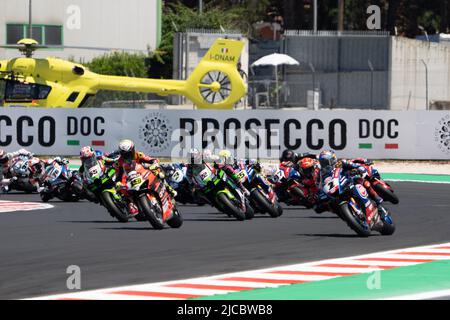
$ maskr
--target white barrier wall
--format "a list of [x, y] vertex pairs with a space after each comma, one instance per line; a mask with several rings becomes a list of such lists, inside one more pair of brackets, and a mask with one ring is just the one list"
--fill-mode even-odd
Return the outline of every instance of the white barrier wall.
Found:
[[442, 43], [429, 43], [425, 41], [416, 40], [399, 37], [391, 37], [391, 71], [390, 100], [391, 110], [426, 110], [427, 82], [425, 64], [428, 69], [428, 98], [430, 103], [437, 100], [446, 101], [450, 100], [450, 45]]
[[267, 110], [229, 111], [97, 109], [52, 109], [2, 108], [0, 115], [0, 147], [8, 151], [24, 148], [41, 155], [77, 155], [83, 145], [92, 145], [97, 149], [111, 151], [115, 149], [119, 140], [123, 138], [134, 139], [138, 149], [155, 156], [164, 157], [180, 157], [192, 147], [213, 149], [217, 151], [222, 148], [237, 149], [238, 157], [278, 158], [280, 149], [291, 148], [301, 152], [317, 152], [323, 149], [334, 149], [340, 157], [353, 157], [360, 156], [377, 159], [450, 159], [450, 112], [432, 111], [412, 111], [408, 112], [394, 111], [289, 111]]

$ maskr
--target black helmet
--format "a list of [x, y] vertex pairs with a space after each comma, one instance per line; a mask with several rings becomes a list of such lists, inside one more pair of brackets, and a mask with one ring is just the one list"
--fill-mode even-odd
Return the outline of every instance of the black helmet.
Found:
[[292, 162], [296, 162], [297, 156], [297, 155], [294, 151], [290, 149], [287, 149], [283, 151], [280, 159], [280, 162], [290, 161]]

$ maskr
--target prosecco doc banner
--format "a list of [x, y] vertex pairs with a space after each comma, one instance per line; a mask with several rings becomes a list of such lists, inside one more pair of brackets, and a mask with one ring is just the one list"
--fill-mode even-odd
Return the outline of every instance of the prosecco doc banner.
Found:
[[214, 152], [223, 149], [228, 149], [237, 157], [266, 158], [277, 158], [282, 150], [289, 148], [301, 153], [308, 152], [316, 153], [323, 149], [334, 149], [340, 157], [353, 157], [360, 156], [376, 159], [450, 159], [450, 112], [434, 111], [296, 111], [262, 110], [232, 111], [192, 110], [100, 109], [41, 109], [12, 107], [3, 109], [0, 113], [0, 148], [11, 150], [25, 148], [39, 155], [78, 155], [81, 146], [89, 145], [108, 152], [115, 149], [119, 140], [125, 138], [134, 140], [138, 149], [149, 154], [160, 157], [183, 157], [190, 148], [210, 149]]

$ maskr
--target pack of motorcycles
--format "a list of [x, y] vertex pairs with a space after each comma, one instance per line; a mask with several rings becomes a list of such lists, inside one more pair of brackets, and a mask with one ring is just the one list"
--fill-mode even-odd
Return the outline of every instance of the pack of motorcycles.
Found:
[[[301, 176], [294, 166], [280, 166], [271, 173], [266, 175], [261, 163], [252, 161], [235, 161], [233, 166], [237, 174], [232, 178], [217, 164], [206, 165], [199, 175], [201, 185], [187, 174], [188, 167], [185, 163], [161, 164], [159, 175], [144, 165], [134, 163], [133, 170], [124, 175], [122, 181], [116, 181], [116, 169], [112, 166], [107, 166], [101, 158], [85, 163], [83, 173], [70, 169], [68, 160], [58, 158], [45, 162], [41, 161], [43, 165], [39, 178], [33, 173], [36, 160], [33, 155], [27, 156], [22, 155], [12, 159], [7, 171], [2, 174], [12, 182], [2, 192], [14, 189], [28, 193], [39, 191], [42, 201], [46, 202], [54, 198], [70, 202], [86, 199], [104, 206], [111, 216], [122, 222], [128, 222], [132, 217], [139, 221], [147, 221], [156, 229], [162, 229], [167, 225], [172, 228], [179, 228], [183, 223], [183, 218], [177, 208], [177, 203], [199, 205], [211, 205], [223, 213], [240, 221], [252, 219], [256, 213], [267, 214], [274, 219], [281, 216], [283, 212], [280, 202], [290, 205], [312, 208], [317, 198], [315, 194], [307, 194], [308, 190], [301, 183]], [[376, 209], [368, 215], [363, 205], [350, 191], [359, 185], [341, 169], [336, 168], [331, 183], [333, 187], [327, 189], [327, 210], [336, 214], [353, 230], [360, 236], [367, 237], [375, 230], [383, 235], [394, 234], [395, 226], [389, 210], [383, 205], [377, 205], [371, 200]], [[364, 178], [385, 201], [397, 204], [399, 201], [391, 186], [383, 180], [371, 162], [361, 163], [368, 171]], [[130, 202], [137, 207], [138, 213], [130, 214]], [[174, 199], [166, 184], [171, 186], [177, 193]], [[307, 153], [306, 157], [316, 157]], [[238, 178], [241, 183], [235, 183]]]

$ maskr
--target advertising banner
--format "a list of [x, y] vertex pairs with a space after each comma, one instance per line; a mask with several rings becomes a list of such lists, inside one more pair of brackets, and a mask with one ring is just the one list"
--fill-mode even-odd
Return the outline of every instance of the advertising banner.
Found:
[[24, 148], [40, 155], [78, 155], [80, 148], [86, 145], [108, 152], [114, 151], [120, 139], [128, 138], [135, 141], [137, 149], [158, 157], [183, 157], [191, 148], [206, 149], [216, 152], [222, 149], [229, 149], [234, 156], [266, 159], [271, 158], [276, 159], [282, 150], [289, 148], [301, 153], [309, 152], [317, 153], [324, 149], [333, 149], [341, 157], [364, 157], [375, 159], [450, 159], [450, 112], [438, 111], [326, 111], [252, 110], [241, 111], [114, 109], [41, 109], [12, 107], [3, 109], [0, 113], [0, 147], [8, 151]]

